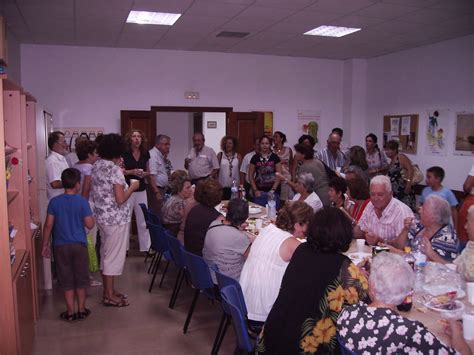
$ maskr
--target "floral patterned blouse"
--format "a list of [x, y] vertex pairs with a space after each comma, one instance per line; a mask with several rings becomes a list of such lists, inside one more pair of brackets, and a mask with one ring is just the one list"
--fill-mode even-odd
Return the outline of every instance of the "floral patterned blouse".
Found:
[[263, 335], [259, 340], [256, 349], [258, 353], [273, 354], [339, 354], [339, 347], [336, 337], [336, 322], [340, 312], [348, 305], [355, 304], [360, 300], [365, 300], [367, 296], [368, 283], [366, 278], [356, 266], [344, 255], [337, 253], [325, 253], [314, 250], [310, 243], [305, 243], [297, 248], [288, 266], [282, 281], [280, 292], [265, 323]]
[[122, 171], [115, 163], [109, 160], [100, 159], [93, 165], [91, 175], [92, 181], [91, 194], [91, 198], [94, 203], [94, 215], [98, 224], [105, 225], [122, 225], [131, 222], [131, 209], [127, 201], [121, 205], [117, 204], [113, 188], [113, 185], [124, 185], [126, 191], [128, 187]]
[[[459, 248], [459, 239], [457, 238], [457, 234], [454, 227], [450, 224], [448, 224], [439, 229], [430, 239], [433, 250], [437, 252], [440, 256], [450, 262], [454, 260], [458, 256]], [[409, 230], [408, 237], [409, 243], [412, 244], [418, 234], [421, 233], [424, 227], [418, 220], [413, 227]]]
[[455, 350], [446, 346], [440, 341], [430, 332], [426, 328], [423, 324], [417, 321], [413, 321], [401, 316], [391, 309], [370, 307], [362, 302], [345, 308], [340, 315], [337, 321], [339, 336], [340, 341], [344, 344], [346, 348], [358, 354], [366, 355], [379, 354], [399, 354], [403, 353], [416, 354], [456, 354]]
[[185, 204], [185, 200], [177, 194], [173, 195], [167, 200], [162, 208], [163, 220], [164, 223], [169, 224], [181, 223], [183, 219], [184, 210]]

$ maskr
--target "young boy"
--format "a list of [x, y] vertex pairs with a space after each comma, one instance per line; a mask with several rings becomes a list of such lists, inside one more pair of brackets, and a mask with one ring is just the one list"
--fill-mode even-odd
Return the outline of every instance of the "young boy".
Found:
[[[42, 255], [47, 258], [51, 257], [50, 237], [52, 232], [53, 236], [52, 240], [59, 287], [63, 290], [67, 309], [59, 315], [61, 319], [67, 321], [83, 320], [90, 315], [91, 311], [85, 307], [86, 289], [89, 285], [89, 274], [87, 240], [84, 226], [90, 229], [94, 226], [94, 222], [88, 201], [78, 194], [80, 190], [80, 171], [74, 168], [69, 168], [62, 171], [61, 178], [65, 193], [51, 199], [48, 206], [47, 215], [44, 227], [44, 235]], [[78, 308], [77, 314], [74, 310], [74, 296], [76, 296]]]
[[436, 166], [427, 169], [426, 176], [426, 182], [428, 186], [423, 189], [420, 201], [422, 205], [430, 194], [435, 194], [447, 200], [451, 207], [452, 214], [453, 224], [456, 229], [457, 225], [457, 208], [458, 202], [453, 192], [449, 189], [443, 186], [442, 182], [445, 176], [444, 168]]

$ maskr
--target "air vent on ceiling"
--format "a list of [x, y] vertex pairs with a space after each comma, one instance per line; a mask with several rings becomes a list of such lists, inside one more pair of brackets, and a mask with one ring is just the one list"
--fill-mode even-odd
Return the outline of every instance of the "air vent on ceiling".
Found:
[[227, 31], [223, 31], [216, 35], [218, 36], [215, 37], [219, 37], [236, 38], [241, 38], [245, 37], [250, 34], [247, 32], [237, 32]]

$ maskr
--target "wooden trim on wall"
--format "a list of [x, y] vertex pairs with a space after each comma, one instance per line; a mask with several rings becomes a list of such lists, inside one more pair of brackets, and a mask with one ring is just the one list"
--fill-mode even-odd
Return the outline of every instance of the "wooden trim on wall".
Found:
[[150, 110], [154, 112], [224, 112], [228, 113], [229, 112], [233, 112], [233, 108], [231, 107], [205, 107], [185, 106], [151, 106]]

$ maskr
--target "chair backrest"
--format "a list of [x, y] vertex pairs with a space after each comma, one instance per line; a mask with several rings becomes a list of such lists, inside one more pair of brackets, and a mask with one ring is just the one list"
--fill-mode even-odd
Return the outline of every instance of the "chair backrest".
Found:
[[157, 225], [162, 226], [161, 220], [159, 216], [156, 214], [150, 209], [148, 209], [149, 223], [151, 223]]
[[143, 213], [146, 224], [148, 229], [148, 223], [150, 222], [149, 213], [147, 206], [143, 203], [140, 203], [139, 205]]
[[238, 301], [239, 307], [244, 317], [247, 317], [247, 310], [244, 297], [243, 294], [240, 284], [238, 281], [232, 278], [221, 273], [213, 268], [213, 270], [215, 273], [219, 290], [227, 286], [233, 286], [235, 287], [237, 291]]
[[184, 249], [181, 243], [177, 238], [173, 236], [168, 232], [166, 232], [166, 236], [168, 240], [168, 243], [170, 248], [170, 252], [177, 267], [182, 268], [186, 266], [183, 253]]
[[339, 345], [340, 349], [341, 355], [356, 355], [356, 353], [347, 348], [342, 340], [338, 334], [337, 339], [337, 341]]
[[212, 280], [209, 268], [207, 264], [203, 258], [197, 255], [190, 253], [183, 249], [183, 253], [185, 264], [191, 279], [191, 282], [195, 288], [203, 290], [208, 289], [214, 289], [214, 284]]
[[151, 223], [148, 224], [149, 228], [151, 242], [151, 246], [155, 251], [163, 253], [166, 253], [170, 251], [168, 240], [166, 237], [166, 231], [162, 226]]
[[248, 329], [245, 317], [242, 313], [236, 301], [238, 298], [238, 290], [232, 285], [224, 287], [220, 290], [221, 294], [221, 302], [224, 303], [224, 309], [228, 310], [232, 319], [232, 322], [236, 336], [237, 340], [237, 347], [241, 350], [248, 352], [253, 352], [254, 347], [251, 341], [248, 333]]

